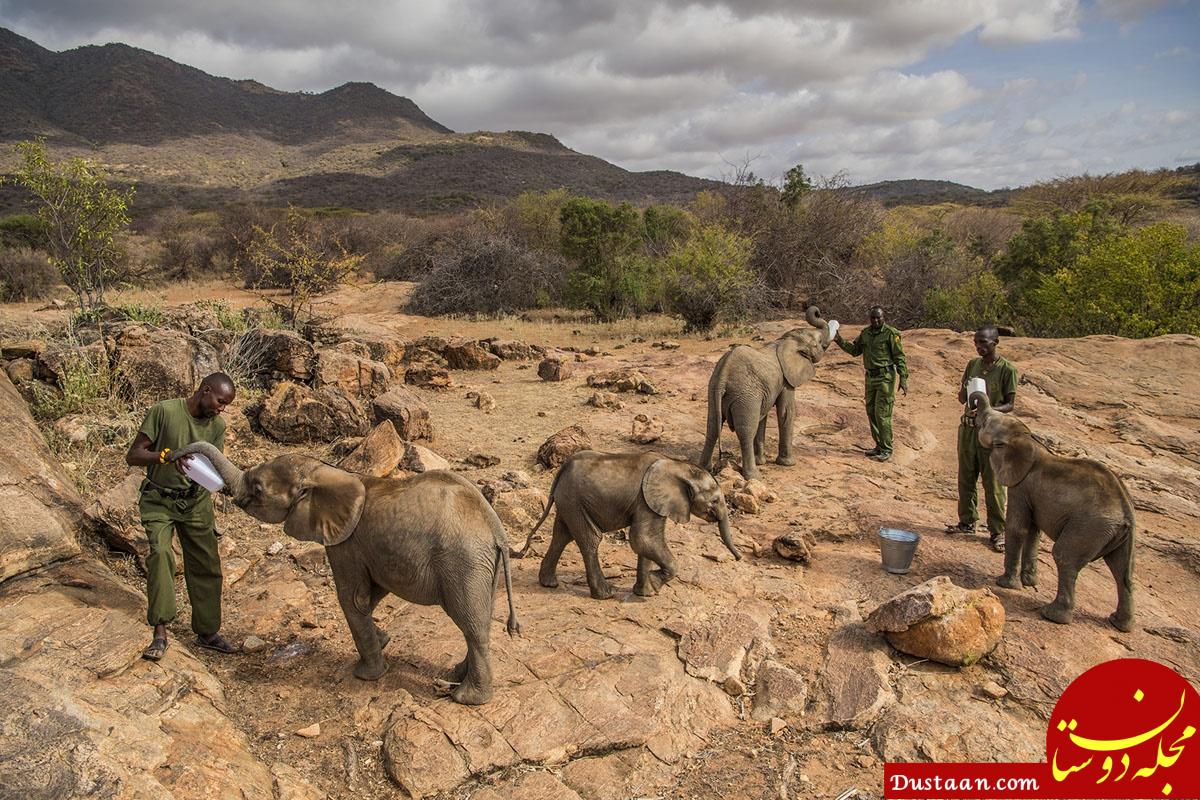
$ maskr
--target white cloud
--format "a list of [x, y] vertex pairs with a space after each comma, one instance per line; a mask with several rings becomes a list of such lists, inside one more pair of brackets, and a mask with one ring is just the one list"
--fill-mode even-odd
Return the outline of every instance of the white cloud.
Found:
[[1040, 135], [1044, 134], [1048, 131], [1050, 126], [1044, 119], [1036, 117], [1031, 117], [1025, 121], [1022, 127], [1024, 132], [1033, 135]]

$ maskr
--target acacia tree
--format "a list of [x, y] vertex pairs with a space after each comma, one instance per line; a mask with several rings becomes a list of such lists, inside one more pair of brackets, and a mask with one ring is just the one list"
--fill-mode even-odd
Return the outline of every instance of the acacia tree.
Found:
[[76, 295], [81, 311], [103, 306], [105, 290], [118, 275], [119, 252], [114, 236], [130, 223], [127, 211], [134, 198], [133, 186], [121, 191], [108, 187], [104, 172], [80, 157], [57, 163], [49, 160], [43, 140], [21, 142], [15, 146], [23, 161], [11, 179], [28, 190], [41, 202], [36, 214], [46, 228], [46, 244], [52, 264], [58, 269], [64, 282]]

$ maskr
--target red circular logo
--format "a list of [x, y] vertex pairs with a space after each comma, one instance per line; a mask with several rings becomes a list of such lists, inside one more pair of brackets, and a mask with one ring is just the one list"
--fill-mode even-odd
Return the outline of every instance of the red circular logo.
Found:
[[1179, 797], [1183, 791], [1192, 797], [1200, 780], [1200, 696], [1187, 680], [1171, 669], [1157, 662], [1141, 659], [1119, 659], [1096, 665], [1071, 682], [1056, 705], [1048, 725], [1046, 757], [1054, 779], [1064, 787], [1074, 786], [1094, 792], [1125, 787], [1137, 797]]

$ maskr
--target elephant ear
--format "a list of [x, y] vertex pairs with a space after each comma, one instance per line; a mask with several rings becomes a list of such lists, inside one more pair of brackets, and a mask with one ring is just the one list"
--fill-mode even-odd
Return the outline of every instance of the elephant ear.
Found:
[[815, 374], [815, 368], [812, 361], [805, 351], [806, 340], [810, 335], [805, 331], [803, 337], [795, 337], [787, 335], [776, 344], [776, 353], [782, 372], [784, 380], [790, 388], [796, 388], [812, 378]]
[[320, 542], [326, 546], [334, 546], [346, 540], [354, 532], [365, 506], [366, 490], [361, 480], [349, 473], [321, 463], [305, 477], [298, 488], [299, 494], [284, 522], [285, 534], [297, 539]]
[[687, 523], [690, 518], [690, 483], [687, 478], [688, 465], [670, 458], [661, 458], [651, 464], [644, 474], [642, 482], [642, 493], [648, 506], [657, 514], [669, 518], [678, 523]]
[[1036, 460], [1035, 445], [1031, 435], [1026, 431], [1015, 431], [1004, 437], [1001, 442], [994, 439], [990, 460], [998, 481], [1006, 487], [1015, 486], [1023, 481], [1032, 469]]

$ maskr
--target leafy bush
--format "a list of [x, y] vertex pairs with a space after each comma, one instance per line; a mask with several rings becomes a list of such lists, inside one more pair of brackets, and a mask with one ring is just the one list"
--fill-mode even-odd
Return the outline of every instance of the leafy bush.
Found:
[[431, 314], [475, 313], [502, 314], [554, 303], [561, 301], [566, 266], [561, 257], [531, 250], [502, 235], [473, 225], [443, 240], [443, 246], [433, 254], [431, 269], [412, 295], [410, 306], [416, 313]]
[[992, 271], [982, 270], [953, 287], [929, 289], [924, 298], [924, 316], [920, 324], [932, 327], [948, 327], [959, 331], [972, 330], [987, 322], [1002, 322], [1012, 319], [1012, 314], [1003, 285]]
[[59, 372], [59, 387], [53, 387], [40, 383], [32, 384], [33, 398], [29, 409], [35, 417], [42, 420], [55, 420], [70, 414], [81, 413], [102, 413], [106, 410], [119, 411], [125, 408], [120, 398], [117, 383], [111, 366], [103, 350], [76, 349], [70, 357], [62, 363]]
[[7, 248], [25, 248], [46, 250], [48, 246], [48, 230], [46, 225], [38, 216], [30, 214], [18, 214], [0, 220], [0, 247]]
[[586, 198], [572, 198], [563, 205], [560, 216], [560, 232], [561, 252], [575, 265], [568, 278], [569, 298], [574, 305], [591, 311], [605, 321], [645, 310], [638, 297], [645, 295], [647, 288], [641, 279], [648, 273], [635, 257], [642, 238], [641, 220], [636, 210], [626, 202], [614, 207], [605, 201]]
[[686, 240], [693, 226], [693, 220], [687, 212], [677, 207], [668, 205], [652, 205], [643, 210], [643, 234], [646, 249], [652, 256], [661, 257], [665, 256], [682, 241]]
[[489, 214], [489, 226], [523, 248], [550, 254], [558, 255], [561, 239], [561, 216], [563, 207], [569, 199], [569, 194], [564, 188], [542, 192], [524, 192]]
[[153, 236], [159, 248], [159, 276], [171, 280], [193, 280], [204, 276], [221, 274], [227, 266], [227, 260], [221, 257], [222, 243], [220, 229], [205, 224], [178, 208], [168, 210], [157, 216], [153, 223]]
[[[246, 331], [248, 325], [245, 314], [233, 310], [227, 302], [222, 300], [202, 299], [192, 304], [197, 308], [212, 311], [223, 329], [238, 332]], [[283, 327], [278, 324], [271, 327]]]
[[683, 318], [689, 331], [708, 331], [718, 322], [735, 322], [745, 317], [749, 306], [749, 294], [754, 283], [754, 276], [749, 266], [753, 246], [749, 239], [714, 225], [707, 225], [696, 230], [691, 237], [677, 246], [664, 261], [669, 309]]
[[13, 249], [0, 249], [0, 302], [16, 302], [45, 298], [59, 282], [58, 273], [45, 254], [25, 247], [20, 247]]
[[1028, 296], [1033, 333], [1049, 336], [1074, 336], [1108, 334], [1132, 337], [1147, 337], [1170, 333], [1200, 334], [1200, 245], [1188, 242], [1185, 229], [1168, 223], [1159, 223], [1105, 239], [1078, 256], [1074, 263], [1047, 276]]

